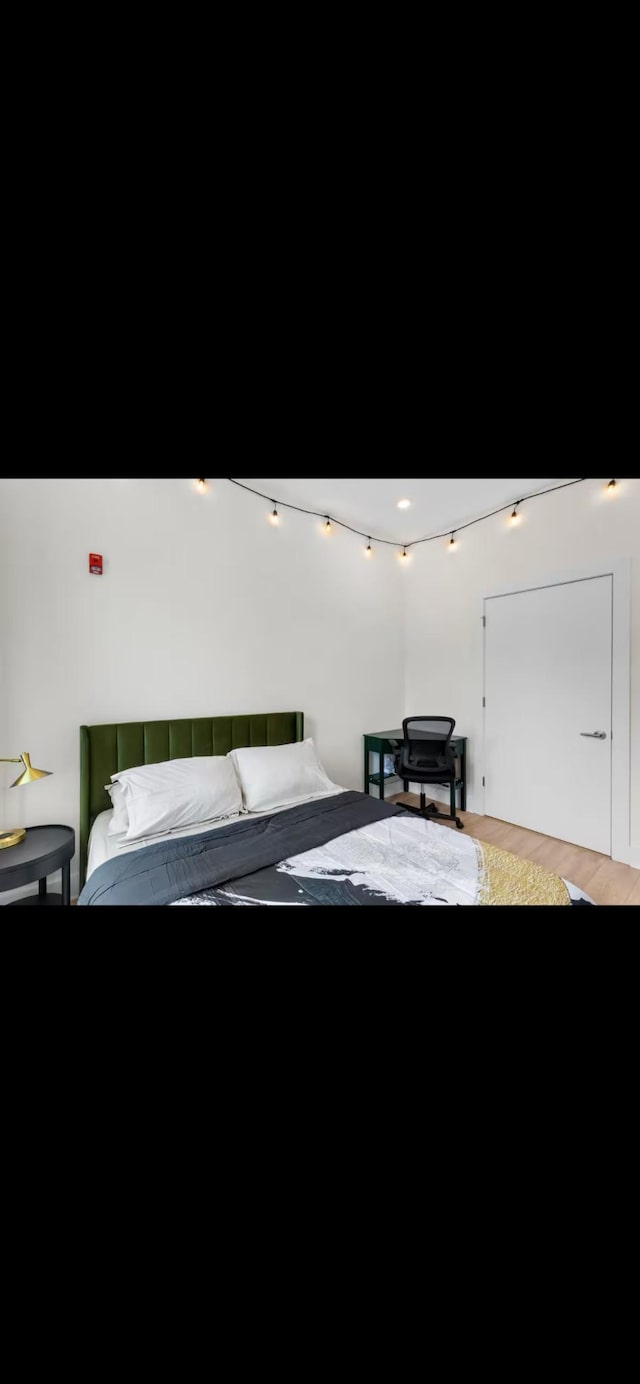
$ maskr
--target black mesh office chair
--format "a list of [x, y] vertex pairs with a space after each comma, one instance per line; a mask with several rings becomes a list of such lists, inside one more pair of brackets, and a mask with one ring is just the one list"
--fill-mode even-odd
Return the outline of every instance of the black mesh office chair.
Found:
[[[410, 782], [418, 783], [420, 787], [420, 809], [403, 805], [407, 810], [441, 820], [454, 821], [458, 829], [464, 829], [464, 824], [456, 814], [456, 772], [455, 757], [451, 740], [456, 721], [448, 717], [423, 716], [408, 718], [403, 721], [404, 742], [400, 754], [397, 770], [398, 775], [403, 779], [406, 792]], [[426, 806], [425, 784], [446, 784], [450, 786], [450, 814], [439, 813], [433, 803]]]

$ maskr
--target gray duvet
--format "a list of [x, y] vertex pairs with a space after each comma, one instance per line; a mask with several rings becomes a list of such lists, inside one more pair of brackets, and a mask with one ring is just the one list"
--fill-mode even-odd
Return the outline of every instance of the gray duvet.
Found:
[[78, 899], [78, 906], [117, 905], [167, 905], [241, 880], [267, 870], [273, 873], [272, 888], [276, 886], [283, 897], [265, 897], [263, 902], [287, 902], [287, 875], [281, 876], [273, 869], [280, 862], [321, 846], [337, 837], [401, 813], [403, 809], [348, 790], [340, 795], [305, 804], [271, 816], [210, 830], [196, 836], [161, 842], [104, 863], [91, 874]]

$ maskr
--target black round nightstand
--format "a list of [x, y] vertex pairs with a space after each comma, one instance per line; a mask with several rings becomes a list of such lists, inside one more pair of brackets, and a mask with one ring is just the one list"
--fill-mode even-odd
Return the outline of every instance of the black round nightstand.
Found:
[[[17, 845], [0, 850], [0, 891], [15, 889], [37, 880], [39, 884], [39, 892], [9, 904], [4, 907], [27, 905], [70, 905], [70, 862], [75, 852], [75, 832], [71, 827], [64, 825], [51, 825], [27, 828], [25, 838]], [[62, 873], [62, 894], [47, 894], [47, 876], [59, 869]]]

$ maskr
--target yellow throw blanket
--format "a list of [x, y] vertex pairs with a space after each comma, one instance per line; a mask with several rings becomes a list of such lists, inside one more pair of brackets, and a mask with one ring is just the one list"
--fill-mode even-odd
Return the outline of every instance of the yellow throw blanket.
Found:
[[477, 841], [480, 858], [481, 877], [478, 904], [482, 906], [527, 905], [570, 905], [569, 893], [562, 879], [555, 874], [534, 863], [491, 845]]

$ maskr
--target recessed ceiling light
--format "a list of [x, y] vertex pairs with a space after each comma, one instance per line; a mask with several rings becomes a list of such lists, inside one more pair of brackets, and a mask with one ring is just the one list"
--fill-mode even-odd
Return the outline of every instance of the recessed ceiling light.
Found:
[[408, 499], [402, 499], [397, 502], [397, 507], [400, 509], [408, 509], [411, 505], [412, 502]]

